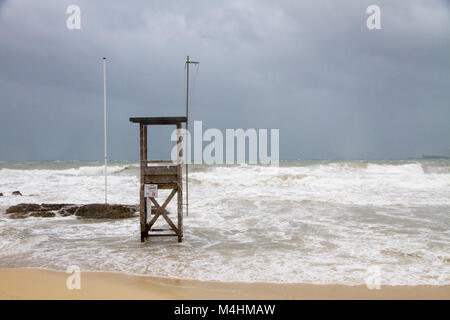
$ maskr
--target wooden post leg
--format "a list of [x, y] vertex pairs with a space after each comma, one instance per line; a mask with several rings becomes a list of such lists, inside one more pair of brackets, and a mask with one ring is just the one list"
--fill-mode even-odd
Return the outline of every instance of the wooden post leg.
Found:
[[177, 123], [177, 134], [178, 140], [177, 138], [178, 162], [178, 166], [177, 170], [178, 176], [177, 193], [178, 197], [177, 198], [178, 206], [177, 210], [178, 218], [178, 242], [182, 242], [183, 232], [183, 203], [182, 180], [182, 159], [183, 153], [182, 146], [181, 123]]
[[179, 185], [177, 192], [178, 196], [177, 200], [178, 200], [178, 242], [182, 242], [183, 232], [183, 223], [182, 204], [182, 199], [183, 201], [182, 194], [182, 189]]
[[146, 126], [140, 123], [140, 181], [140, 224], [141, 238], [141, 242], [144, 242], [147, 235], [146, 232], [146, 222], [147, 218], [146, 213], [146, 204], [144, 196], [144, 168], [147, 164], [143, 161], [146, 160], [146, 147], [147, 141], [146, 132], [147, 134]]
[[[145, 242], [145, 239], [148, 238], [147, 221], [146, 202], [146, 200], [143, 196], [142, 198], [143, 204], [141, 203], [141, 212], [140, 216], [141, 222], [140, 220], [141, 238], [141, 242]], [[144, 210], [143, 208], [144, 206]]]

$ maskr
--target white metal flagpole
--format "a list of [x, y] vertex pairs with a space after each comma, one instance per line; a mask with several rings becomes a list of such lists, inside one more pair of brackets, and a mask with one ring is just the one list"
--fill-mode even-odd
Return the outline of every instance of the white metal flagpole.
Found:
[[[196, 61], [191, 61], [189, 56], [187, 56], [185, 64], [186, 70], [186, 130], [188, 133], [189, 113], [189, 66], [190, 64], [194, 64], [198, 65], [200, 63]], [[186, 180], [186, 216], [188, 216], [189, 209], [188, 184], [188, 172], [189, 166], [188, 168], [188, 163], [191, 159], [186, 158], [185, 170]], [[191, 153], [187, 151], [188, 142], [187, 137], [186, 135], [186, 144], [185, 142], [186, 150], [186, 155], [190, 154]]]
[[106, 120], [107, 116], [106, 101], [106, 57], [103, 57], [103, 66], [104, 86], [104, 165], [105, 185], [105, 204], [107, 204], [107, 124]]

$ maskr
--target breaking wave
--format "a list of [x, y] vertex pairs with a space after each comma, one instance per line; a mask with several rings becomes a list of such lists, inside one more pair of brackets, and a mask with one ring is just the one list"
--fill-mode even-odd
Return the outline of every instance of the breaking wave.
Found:
[[[143, 244], [139, 243], [138, 218], [113, 221], [84, 222], [73, 217], [10, 219], [1, 212], [9, 206], [23, 202], [44, 203], [94, 203], [103, 201], [104, 174], [102, 165], [77, 163], [0, 164], [0, 213], [0, 267], [37, 267], [64, 270], [68, 265], [77, 264], [84, 270], [101, 271], [114, 271], [201, 280], [360, 284], [365, 282], [366, 270], [375, 264], [382, 270], [382, 284], [401, 285], [429, 284], [434, 285], [450, 284], [450, 232], [450, 161], [406, 161], [350, 162], [297, 161], [281, 164], [279, 168], [263, 166], [193, 166], [190, 175], [190, 215], [184, 218], [185, 238], [181, 245], [171, 239], [155, 239]], [[108, 198], [111, 203], [138, 204], [139, 172], [138, 163], [114, 163], [108, 169]], [[15, 190], [21, 190], [23, 197], [10, 195]], [[160, 199], [168, 193], [162, 189]], [[175, 210], [174, 202], [167, 209]]]

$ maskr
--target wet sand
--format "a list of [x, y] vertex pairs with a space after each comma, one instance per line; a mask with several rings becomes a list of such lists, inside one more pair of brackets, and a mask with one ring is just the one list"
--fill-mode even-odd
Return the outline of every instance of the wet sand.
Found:
[[70, 275], [64, 272], [35, 269], [1, 269], [0, 274], [0, 299], [446, 299], [450, 299], [450, 286], [383, 286], [379, 289], [370, 290], [365, 286], [290, 284], [252, 283], [229, 283], [221, 282], [169, 279], [104, 272], [81, 272], [81, 289], [67, 289], [66, 282]]

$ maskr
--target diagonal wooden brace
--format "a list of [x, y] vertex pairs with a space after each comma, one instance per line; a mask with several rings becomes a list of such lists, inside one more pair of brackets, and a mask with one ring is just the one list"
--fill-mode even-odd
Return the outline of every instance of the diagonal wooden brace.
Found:
[[177, 192], [177, 189], [173, 189], [169, 196], [168, 197], [165, 201], [161, 207], [155, 198], [151, 197], [150, 199], [155, 206], [156, 208], [156, 213], [152, 219], [148, 224], [146, 228], [147, 233], [148, 232], [157, 220], [161, 214], [167, 222], [176, 233], [178, 234], [178, 230], [173, 223], [168, 217], [165, 209], [166, 207]]
[[163, 217], [169, 225], [175, 232], [178, 236], [179, 232], [178, 229], [172, 221], [167, 215], [166, 211], [162, 208], [154, 198], [150, 198], [150, 199], [156, 207], [158, 215], [162, 215]]

